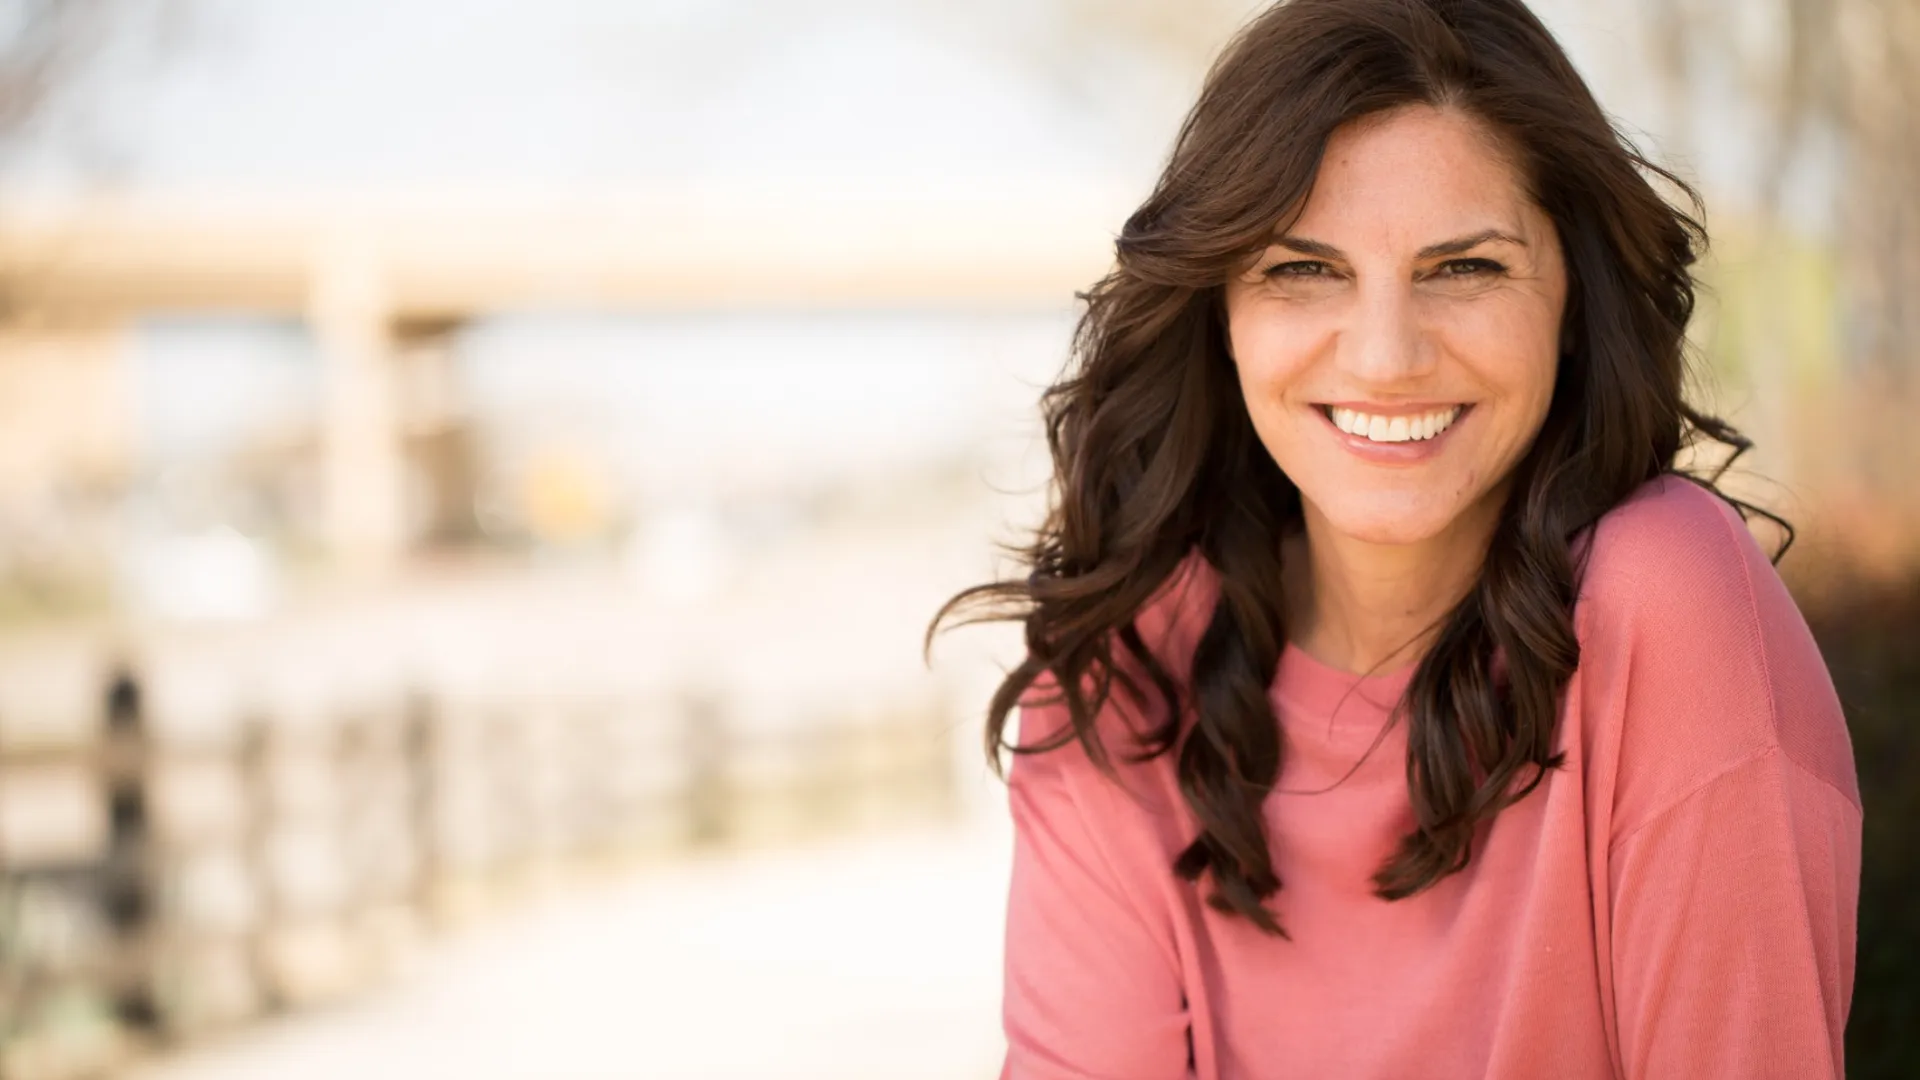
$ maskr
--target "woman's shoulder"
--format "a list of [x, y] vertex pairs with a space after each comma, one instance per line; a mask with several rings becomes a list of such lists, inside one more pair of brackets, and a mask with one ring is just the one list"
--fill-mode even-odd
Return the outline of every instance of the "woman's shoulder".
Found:
[[[1044, 672], [1021, 697], [1019, 745], [1025, 747], [1060, 744], [1058, 749], [1019, 755], [1015, 769], [1025, 768], [1030, 777], [1046, 774], [1074, 784], [1095, 782], [1105, 791], [1118, 779], [1122, 789], [1131, 789], [1136, 802], [1161, 788], [1174, 759], [1166, 753], [1146, 761], [1136, 760], [1141, 737], [1161, 726], [1166, 712], [1150, 672], [1117, 638], [1109, 644], [1116, 676], [1094, 718], [1093, 730], [1105, 751], [1113, 776], [1095, 764], [1085, 744], [1072, 736], [1072, 726], [1056, 679]], [[1182, 685], [1190, 673], [1193, 651], [1211, 616], [1219, 586], [1216, 571], [1196, 552], [1189, 553], [1158, 585], [1132, 621], [1141, 643], [1167, 676]], [[1099, 680], [1090, 674], [1083, 684], [1091, 694]], [[1129, 683], [1140, 692], [1137, 696], [1125, 688]]]
[[1791, 594], [1734, 506], [1704, 487], [1677, 475], [1651, 480], [1599, 521], [1592, 532], [1576, 617], [1582, 647], [1581, 678], [1593, 725], [1617, 720], [1621, 767], [1678, 784], [1756, 755], [1779, 751], [1837, 788], [1852, 790], [1851, 750], [1827, 667]]
[[[1182, 683], [1190, 673], [1193, 653], [1212, 615], [1220, 588], [1217, 573], [1196, 550], [1190, 552], [1157, 584], [1147, 600], [1133, 616], [1132, 626], [1143, 646], [1165, 673]], [[1141, 663], [1121, 641], [1117, 630], [1108, 646], [1118, 673], [1137, 680], [1149, 677]], [[1050, 675], [1042, 675], [1023, 699], [1023, 704], [1057, 697], [1057, 687]]]
[[1147, 649], [1169, 673], [1183, 681], [1190, 672], [1193, 653], [1212, 616], [1218, 598], [1220, 585], [1217, 572], [1196, 549], [1189, 552], [1162, 582], [1135, 618], [1135, 627]]
[[1686, 478], [1670, 474], [1651, 479], [1598, 521], [1591, 532], [1591, 547], [1582, 584], [1582, 600], [1618, 605], [1641, 600], [1658, 602], [1663, 589], [1714, 587], [1734, 593], [1744, 593], [1749, 557], [1759, 551], [1738, 512], [1724, 498]]
[[1624, 631], [1703, 655], [1780, 632], [1791, 638], [1810, 637], [1787, 589], [1738, 510], [1719, 494], [1682, 476], [1668, 474], [1649, 481], [1600, 519], [1580, 543], [1587, 546], [1579, 593], [1580, 621], [1585, 632]]
[[[1812, 645], [1793, 599], [1737, 510], [1718, 494], [1683, 477], [1665, 474], [1646, 483], [1599, 520], [1582, 543], [1588, 547], [1580, 580], [1577, 619], [1583, 640], [1617, 647], [1629, 640], [1641, 648], [1656, 647], [1670, 662], [1732, 660], [1752, 654], [1772, 637]], [[1611, 658], [1586, 656], [1582, 662]]]

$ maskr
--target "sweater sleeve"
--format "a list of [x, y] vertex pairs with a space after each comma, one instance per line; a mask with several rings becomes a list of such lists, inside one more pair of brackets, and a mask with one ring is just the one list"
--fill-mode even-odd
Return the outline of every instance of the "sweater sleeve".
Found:
[[[1177, 964], [1167, 931], [1147, 915], [1139, 881], [1128, 881], [1099, 832], [1118, 823], [1086, 803], [1101, 794], [1083, 788], [1112, 781], [1096, 771], [1078, 744], [1015, 759], [1008, 778], [1015, 839], [1005, 946], [1003, 1017], [1008, 1046], [1001, 1080], [1174, 1080], [1188, 1075], [1188, 1021]], [[1057, 719], [1050, 710], [1027, 705], [1022, 714], [1023, 734]]]
[[1776, 572], [1729, 508], [1693, 486], [1674, 480], [1669, 488], [1621, 517], [1597, 566], [1592, 705], [1615, 716], [1619, 738], [1606, 861], [1616, 1047], [1623, 1080], [1841, 1080], [1843, 1035], [1851, 996], [1862, 821], [1850, 744], [1829, 675], [1811, 635]]
[[1859, 867], [1860, 811], [1847, 797], [1776, 749], [1733, 767], [1616, 843], [1611, 856], [1615, 995], [1623, 1076], [1628, 1080], [1842, 1080], [1843, 1035], [1850, 994]]

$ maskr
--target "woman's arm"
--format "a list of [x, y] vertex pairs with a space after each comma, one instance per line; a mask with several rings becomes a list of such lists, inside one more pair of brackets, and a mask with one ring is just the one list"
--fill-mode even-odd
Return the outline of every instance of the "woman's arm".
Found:
[[1859, 809], [1833, 787], [1776, 749], [1739, 764], [1615, 843], [1611, 853], [1615, 994], [1622, 1067], [1628, 1080], [1703, 1080], [1776, 1077], [1782, 1080], [1842, 1080], [1843, 1036], [1852, 981], [1861, 820]]
[[1771, 565], [1729, 507], [1691, 485], [1668, 480], [1668, 490], [1623, 514], [1604, 553], [1595, 553], [1597, 631], [1582, 662], [1590, 709], [1618, 717], [1619, 742], [1608, 812], [1607, 899], [1619, 1068], [1626, 1080], [1841, 1079], [1843, 1035], [1852, 988], [1862, 820], [1850, 744], [1828, 672], [1803, 619]]
[[[1157, 920], [1145, 910], [1143, 883], [1129, 878], [1150, 868], [1116, 865], [1101, 831], [1125, 827], [1128, 818], [1088, 806], [1106, 793], [1081, 789], [1113, 782], [1096, 771], [1079, 746], [1069, 745], [1056, 751], [1015, 757], [1008, 785], [1015, 840], [1005, 945], [1004, 1022], [1008, 1045], [1002, 1080], [1177, 1080], [1188, 1075], [1188, 1025], [1177, 964], [1163, 917]], [[1027, 706], [1022, 713], [1022, 737], [1062, 723], [1048, 707]], [[1170, 865], [1150, 869], [1170, 877]]]

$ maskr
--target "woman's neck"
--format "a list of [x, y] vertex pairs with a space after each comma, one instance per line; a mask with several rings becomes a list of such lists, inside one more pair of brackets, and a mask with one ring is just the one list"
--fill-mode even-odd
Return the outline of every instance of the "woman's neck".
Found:
[[1285, 540], [1284, 558], [1288, 638], [1294, 645], [1325, 664], [1346, 671], [1376, 674], [1402, 668], [1423, 655], [1445, 616], [1477, 582], [1497, 520], [1501, 500], [1490, 500], [1457, 518], [1444, 533], [1415, 544], [1377, 545], [1339, 533], [1310, 506], [1305, 508], [1305, 529]]

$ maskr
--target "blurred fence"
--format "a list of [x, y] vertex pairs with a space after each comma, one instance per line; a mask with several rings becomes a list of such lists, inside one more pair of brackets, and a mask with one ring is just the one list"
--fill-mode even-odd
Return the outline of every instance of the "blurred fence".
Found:
[[[528, 681], [523, 665], [493, 665], [452, 678], [408, 677], [366, 660], [384, 647], [373, 639], [332, 667], [310, 637], [258, 628], [215, 635], [162, 635], [109, 651], [73, 640], [0, 648], [0, 1079], [82, 1077], [108, 1070], [147, 1035], [186, 1039], [283, 1008], [336, 1000], [402, 969], [433, 928], [460, 921], [561, 872], [604, 867], [717, 842], [766, 840], [907, 817], [946, 815], [955, 805], [951, 726], [944, 699], [922, 682], [884, 694], [752, 693], [751, 681], [637, 677], [614, 686], [572, 676], [560, 693]], [[275, 667], [302, 677], [294, 688], [275, 678]], [[521, 641], [553, 632], [535, 624]]]

